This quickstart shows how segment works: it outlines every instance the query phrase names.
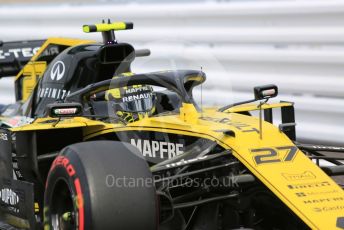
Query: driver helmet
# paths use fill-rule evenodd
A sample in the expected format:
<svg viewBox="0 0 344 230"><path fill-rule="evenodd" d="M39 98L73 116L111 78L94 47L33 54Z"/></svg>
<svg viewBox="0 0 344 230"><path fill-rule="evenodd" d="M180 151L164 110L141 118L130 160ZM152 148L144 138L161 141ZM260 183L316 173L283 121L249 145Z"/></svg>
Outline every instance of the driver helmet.
<svg viewBox="0 0 344 230"><path fill-rule="evenodd" d="M111 102L112 108L117 116L122 119L126 122L129 123L140 120L153 114L155 110L155 101L156 97L152 86L146 85L133 85L119 88L110 89L105 92L105 99ZM113 79L124 77L129 77L133 75L133 73L123 73L123 74L113 77Z"/></svg>

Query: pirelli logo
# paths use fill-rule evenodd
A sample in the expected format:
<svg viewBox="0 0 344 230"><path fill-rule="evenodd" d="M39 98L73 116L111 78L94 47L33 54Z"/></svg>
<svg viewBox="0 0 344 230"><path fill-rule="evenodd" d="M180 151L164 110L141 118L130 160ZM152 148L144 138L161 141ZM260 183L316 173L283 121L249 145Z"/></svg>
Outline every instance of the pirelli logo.
<svg viewBox="0 0 344 230"><path fill-rule="evenodd" d="M316 188L320 188L324 187L331 186L330 182L326 181L321 182L308 183L292 184L288 185L288 188L291 189L299 189Z"/></svg>

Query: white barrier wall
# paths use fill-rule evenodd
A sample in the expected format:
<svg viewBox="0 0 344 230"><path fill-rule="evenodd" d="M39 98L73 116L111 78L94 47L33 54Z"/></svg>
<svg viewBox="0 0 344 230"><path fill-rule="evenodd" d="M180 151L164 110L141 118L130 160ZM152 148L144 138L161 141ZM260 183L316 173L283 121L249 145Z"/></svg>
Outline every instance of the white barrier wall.
<svg viewBox="0 0 344 230"><path fill-rule="evenodd" d="M317 141L324 140L329 142L344 143L344 1L337 0L327 1L313 1L279 1L219 2L164 4L88 5L52 5L28 7L12 6L0 6L0 40L42 39L50 36L86 38L100 40L100 34L82 34L81 25L99 22L104 18L125 21L133 21L136 28L132 31L117 32L119 41L129 41L139 48L152 48L152 57L138 59L133 68L135 72L182 68L202 69L208 74L208 80L203 89L204 101L208 104L227 104L236 100L251 99L252 86L269 83L277 84L280 89L280 99L296 101L298 129L299 137ZM0 80L0 102L8 102L10 93L9 84Z"/></svg>

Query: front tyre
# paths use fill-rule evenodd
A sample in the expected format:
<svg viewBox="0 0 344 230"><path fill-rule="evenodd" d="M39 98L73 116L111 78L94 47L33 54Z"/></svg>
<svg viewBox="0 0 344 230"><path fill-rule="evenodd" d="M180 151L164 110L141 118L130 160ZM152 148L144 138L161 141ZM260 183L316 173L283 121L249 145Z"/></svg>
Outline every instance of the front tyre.
<svg viewBox="0 0 344 230"><path fill-rule="evenodd" d="M139 152L136 148L129 144L111 141L92 141L73 145L66 147L54 161L51 167L46 184L44 215L44 225L45 229L61 230L94 230L119 229L123 230L144 229L157 229L158 218L157 213L156 195L152 175L145 160L141 156Z"/></svg>

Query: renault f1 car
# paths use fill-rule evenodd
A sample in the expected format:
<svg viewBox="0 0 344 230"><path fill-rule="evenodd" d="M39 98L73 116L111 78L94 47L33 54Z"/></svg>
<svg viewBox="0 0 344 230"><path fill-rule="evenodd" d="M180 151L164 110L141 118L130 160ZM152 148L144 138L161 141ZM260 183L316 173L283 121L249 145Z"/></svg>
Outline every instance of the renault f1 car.
<svg viewBox="0 0 344 230"><path fill-rule="evenodd" d="M193 89L205 82L206 76L203 71L179 70L132 74L131 64L136 57L149 55L149 50L135 50L131 44L117 42L114 31L132 29L134 24L121 22L83 26L84 32L102 32L103 43L87 40L52 38L43 41L13 42L2 43L0 51L0 77L15 75L15 89L16 103L0 107L0 229L101 229L130 229L190 230L213 229L344 229L344 197L343 186L336 183L331 176L344 174L343 158L336 156L325 156L322 151L344 153L344 148L301 144L296 141L295 122L293 103L285 102L268 104L268 100L279 93L276 85L254 87L254 99L225 106L221 108L201 108L194 100ZM154 89L154 113L133 122L127 122L116 114L117 105L104 96L108 90L129 87L137 85L151 85ZM273 110L280 110L282 124L273 124ZM113 77L130 72L130 77ZM322 160L332 164L319 165ZM253 111L258 111L259 116L253 116Z"/></svg>

